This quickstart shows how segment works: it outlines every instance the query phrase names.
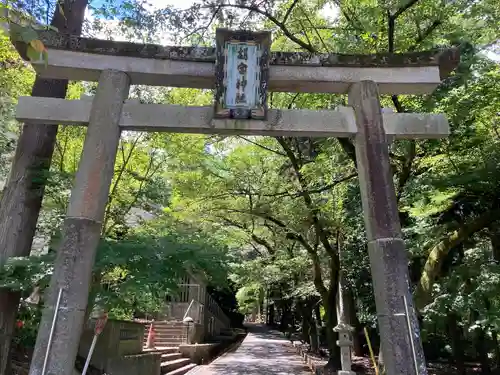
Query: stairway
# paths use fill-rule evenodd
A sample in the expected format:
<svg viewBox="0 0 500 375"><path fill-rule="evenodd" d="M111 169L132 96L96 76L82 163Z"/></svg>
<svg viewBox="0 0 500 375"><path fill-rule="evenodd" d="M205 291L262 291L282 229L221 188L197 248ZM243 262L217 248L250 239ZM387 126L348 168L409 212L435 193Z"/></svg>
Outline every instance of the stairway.
<svg viewBox="0 0 500 375"><path fill-rule="evenodd" d="M186 341L187 327L182 322L172 321L154 321L155 343L155 348L176 347ZM146 346L150 323L145 324L144 346Z"/></svg>
<svg viewBox="0 0 500 375"><path fill-rule="evenodd" d="M154 322L155 342L156 351L161 353L161 375L181 375L185 374L197 366L188 358L184 358L179 351L179 345L185 342L186 334L186 326L181 322L176 322L161 321L157 322ZM146 349L147 338L147 334L150 324L145 324L145 337L144 346Z"/></svg>

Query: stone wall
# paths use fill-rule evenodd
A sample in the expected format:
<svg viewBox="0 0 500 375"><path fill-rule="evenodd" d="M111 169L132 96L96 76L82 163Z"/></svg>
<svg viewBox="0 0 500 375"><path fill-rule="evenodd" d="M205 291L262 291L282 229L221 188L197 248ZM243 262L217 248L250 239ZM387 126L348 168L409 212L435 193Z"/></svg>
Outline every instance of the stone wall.
<svg viewBox="0 0 500 375"><path fill-rule="evenodd" d="M130 355L117 358L110 358L106 363L106 374L111 375L160 375L161 367L161 353L144 353L137 355Z"/></svg>
<svg viewBox="0 0 500 375"><path fill-rule="evenodd" d="M190 358L192 362L199 365L204 364L210 361L214 357L217 347L221 344L215 343L209 343L207 344L184 344L180 345L179 350L181 354L185 357Z"/></svg>
<svg viewBox="0 0 500 375"><path fill-rule="evenodd" d="M144 325L140 323L114 320L109 319L103 331L98 338L91 362L93 366L104 371L109 375L160 375L161 355L152 353L143 353L144 329ZM84 329L81 339L78 354L82 357L86 358L94 336L95 320L90 320Z"/></svg>

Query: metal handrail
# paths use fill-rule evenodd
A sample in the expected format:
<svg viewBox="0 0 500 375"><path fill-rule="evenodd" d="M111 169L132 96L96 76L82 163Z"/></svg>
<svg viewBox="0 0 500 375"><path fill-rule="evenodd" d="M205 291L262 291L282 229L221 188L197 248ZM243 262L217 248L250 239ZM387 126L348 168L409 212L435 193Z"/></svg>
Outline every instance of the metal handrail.
<svg viewBox="0 0 500 375"><path fill-rule="evenodd" d="M200 291L201 285L193 283L180 283L179 286L186 287L198 287L198 298L192 298L183 316L183 321L190 314L194 304L198 303L199 307L210 312L210 313L214 315L214 318L224 325L229 326L230 320L223 311L218 304L209 293L206 293L205 301L200 301ZM198 316L196 317L199 319L202 317ZM191 318L195 318L194 316Z"/></svg>
<svg viewBox="0 0 500 375"><path fill-rule="evenodd" d="M186 317L188 316L188 313L190 310L195 301L196 300L192 299L183 317L183 320L187 318Z"/></svg>

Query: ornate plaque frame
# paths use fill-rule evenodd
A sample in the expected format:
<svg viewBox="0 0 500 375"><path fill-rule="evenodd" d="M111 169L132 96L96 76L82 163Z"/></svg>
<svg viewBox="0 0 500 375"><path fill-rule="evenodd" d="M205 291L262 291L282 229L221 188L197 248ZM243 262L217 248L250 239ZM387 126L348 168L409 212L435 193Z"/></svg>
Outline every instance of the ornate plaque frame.
<svg viewBox="0 0 500 375"><path fill-rule="evenodd" d="M216 82L214 97L214 119L244 119L267 120L267 93L269 77L269 63L271 39L271 33L267 31L254 32L241 30L216 29L216 62L215 66ZM246 63L238 65L237 71L243 74L236 82L236 88L228 89L228 85L234 82L234 66L229 66L228 59L243 58L242 62L247 61L248 57L247 52L251 48L250 54L257 66L250 66L250 70ZM250 74L255 76L250 78L255 90L250 86L252 97L247 98L244 96L250 92L246 90L247 80L247 69ZM234 57L235 48L240 48L236 57ZM238 103L239 99L243 104L228 103L228 101ZM243 92L239 91L235 93L242 86ZM232 75L227 73L231 70ZM245 49L243 54L241 48Z"/></svg>

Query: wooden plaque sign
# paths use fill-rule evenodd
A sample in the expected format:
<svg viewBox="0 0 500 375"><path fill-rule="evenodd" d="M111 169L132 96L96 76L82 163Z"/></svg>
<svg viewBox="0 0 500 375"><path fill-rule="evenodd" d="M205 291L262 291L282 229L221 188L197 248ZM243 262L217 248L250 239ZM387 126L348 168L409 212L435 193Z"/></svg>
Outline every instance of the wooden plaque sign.
<svg viewBox="0 0 500 375"><path fill-rule="evenodd" d="M267 120L267 94L269 70L269 55L271 40L271 32L236 31L225 29L216 29L216 83L214 99L214 117L222 119L244 119Z"/></svg>

